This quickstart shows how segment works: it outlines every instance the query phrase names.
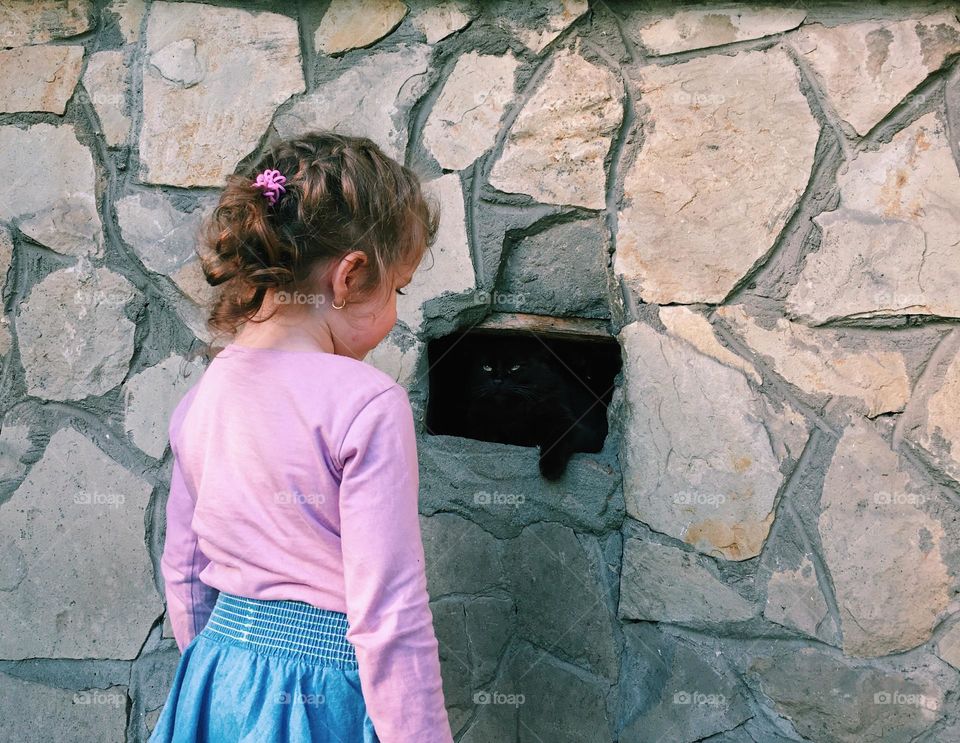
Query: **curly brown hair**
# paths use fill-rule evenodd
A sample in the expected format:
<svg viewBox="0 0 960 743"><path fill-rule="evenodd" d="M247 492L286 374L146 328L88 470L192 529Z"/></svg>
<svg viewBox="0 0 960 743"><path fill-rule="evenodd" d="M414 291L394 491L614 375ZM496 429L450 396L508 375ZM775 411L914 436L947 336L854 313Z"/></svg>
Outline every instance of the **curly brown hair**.
<svg viewBox="0 0 960 743"><path fill-rule="evenodd" d="M265 154L241 171L228 176L218 205L200 227L200 262L208 285L222 287L211 307L206 325L212 330L234 335L239 327L258 313L268 289L311 293L310 278L318 263L336 262L351 251L360 250L367 256L351 301L362 301L375 293L386 273L394 267L418 262L436 239L440 208L422 192L418 176L410 169L390 158L369 138L343 135L318 129L273 144ZM284 191L273 206L253 180L267 168L278 170L285 176Z"/></svg>

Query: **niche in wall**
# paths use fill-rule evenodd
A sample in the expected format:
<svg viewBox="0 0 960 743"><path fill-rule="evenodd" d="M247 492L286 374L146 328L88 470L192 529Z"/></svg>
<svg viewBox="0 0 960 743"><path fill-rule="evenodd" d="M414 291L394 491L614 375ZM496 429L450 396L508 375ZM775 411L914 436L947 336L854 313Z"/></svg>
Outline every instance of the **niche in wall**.
<svg viewBox="0 0 960 743"><path fill-rule="evenodd" d="M495 313L475 327L433 340L428 344L429 390L425 424L429 434L458 436L472 439L539 448L539 471L550 481L561 479L571 455L576 452L600 452L608 432L607 407L612 395L614 380L622 365L619 343L607 333L605 321L576 318L556 318L536 315Z"/></svg>

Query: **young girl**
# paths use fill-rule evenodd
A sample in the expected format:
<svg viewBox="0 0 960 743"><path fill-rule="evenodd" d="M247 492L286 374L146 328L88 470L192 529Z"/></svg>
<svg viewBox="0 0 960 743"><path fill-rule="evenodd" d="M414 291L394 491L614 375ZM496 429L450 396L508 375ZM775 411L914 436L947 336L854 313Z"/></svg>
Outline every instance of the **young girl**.
<svg viewBox="0 0 960 743"><path fill-rule="evenodd" d="M413 417L406 391L387 375L361 360L396 324L396 299L435 237L438 222L413 172L389 158L370 139L315 132L278 144L248 172L231 176L205 232L203 266L208 283L223 288L211 312L210 326L234 335L174 410L168 427L174 460L161 565L170 619L181 657L169 695L149 741L237 743L316 742L444 743L452 740L442 692L438 648L429 608L418 514L418 469Z"/></svg>

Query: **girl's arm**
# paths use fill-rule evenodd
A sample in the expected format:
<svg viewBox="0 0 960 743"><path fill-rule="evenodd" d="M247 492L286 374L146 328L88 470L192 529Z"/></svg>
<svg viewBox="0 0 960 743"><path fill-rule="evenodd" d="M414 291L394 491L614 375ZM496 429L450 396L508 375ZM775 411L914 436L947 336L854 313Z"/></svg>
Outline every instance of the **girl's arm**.
<svg viewBox="0 0 960 743"><path fill-rule="evenodd" d="M353 420L344 438L339 458L343 468L339 496L348 628L347 637L356 647L362 693L379 739L384 743L453 743L444 703L438 649L426 585L425 566L418 511L419 474L412 411L405 390L397 384L373 397Z"/></svg>
<svg viewBox="0 0 960 743"><path fill-rule="evenodd" d="M174 443L179 419L178 414L186 405L180 405L173 415L170 426L170 441L174 457L170 488L166 506L166 536L160 564L165 583L167 609L174 635L181 653L206 624L219 592L198 579L198 575L210 561L201 551L191 524L196 501L185 480Z"/></svg>

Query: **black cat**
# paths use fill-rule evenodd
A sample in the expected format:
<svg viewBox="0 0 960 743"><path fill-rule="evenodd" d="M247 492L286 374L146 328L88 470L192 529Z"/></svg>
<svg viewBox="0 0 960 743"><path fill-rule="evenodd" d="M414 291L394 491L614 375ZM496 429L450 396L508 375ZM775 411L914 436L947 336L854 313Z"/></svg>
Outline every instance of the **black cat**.
<svg viewBox="0 0 960 743"><path fill-rule="evenodd" d="M572 454L577 451L600 452L606 432L606 409L580 372L575 372L539 339L498 338L478 339L466 356L465 373L467 407L466 414L473 437L502 443L539 447L539 470L546 479L553 481L561 477Z"/></svg>

